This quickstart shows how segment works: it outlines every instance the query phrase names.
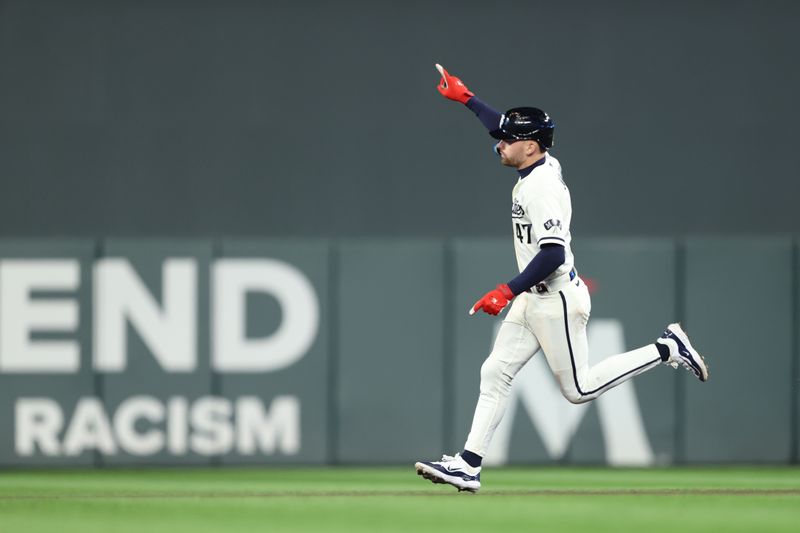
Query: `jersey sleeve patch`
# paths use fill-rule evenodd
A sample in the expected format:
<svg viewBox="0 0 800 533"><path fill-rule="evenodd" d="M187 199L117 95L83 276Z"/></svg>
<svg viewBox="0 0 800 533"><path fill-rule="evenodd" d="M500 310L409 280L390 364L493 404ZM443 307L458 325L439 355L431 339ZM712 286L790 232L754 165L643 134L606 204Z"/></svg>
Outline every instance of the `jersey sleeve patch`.
<svg viewBox="0 0 800 533"><path fill-rule="evenodd" d="M562 229L562 224L560 220L554 219L548 219L544 224L544 228L547 232L548 231L555 227L556 228L560 230Z"/></svg>

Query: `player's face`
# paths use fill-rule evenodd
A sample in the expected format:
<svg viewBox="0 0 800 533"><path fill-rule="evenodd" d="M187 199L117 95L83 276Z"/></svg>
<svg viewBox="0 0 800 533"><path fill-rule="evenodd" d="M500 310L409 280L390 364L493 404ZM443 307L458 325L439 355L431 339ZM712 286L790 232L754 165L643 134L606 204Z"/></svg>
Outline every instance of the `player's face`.
<svg viewBox="0 0 800 533"><path fill-rule="evenodd" d="M497 145L497 149L500 155L501 160L501 164L516 168L522 168L530 156L533 148L530 141L506 140L501 140Z"/></svg>

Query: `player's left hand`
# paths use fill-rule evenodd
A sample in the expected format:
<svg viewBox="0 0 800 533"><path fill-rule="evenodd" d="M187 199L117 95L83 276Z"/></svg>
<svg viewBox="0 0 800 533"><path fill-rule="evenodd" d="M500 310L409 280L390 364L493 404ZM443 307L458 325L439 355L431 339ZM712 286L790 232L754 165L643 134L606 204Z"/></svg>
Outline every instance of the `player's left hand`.
<svg viewBox="0 0 800 533"><path fill-rule="evenodd" d="M487 293L473 305L469 312L470 315L474 315L477 311L481 309L485 312L492 315L498 315L508 304L515 296L507 284L499 284L496 289L492 290Z"/></svg>
<svg viewBox="0 0 800 533"><path fill-rule="evenodd" d="M466 104L469 99L474 95L459 78L451 75L438 63L435 66L440 73L442 77L436 89L446 98Z"/></svg>

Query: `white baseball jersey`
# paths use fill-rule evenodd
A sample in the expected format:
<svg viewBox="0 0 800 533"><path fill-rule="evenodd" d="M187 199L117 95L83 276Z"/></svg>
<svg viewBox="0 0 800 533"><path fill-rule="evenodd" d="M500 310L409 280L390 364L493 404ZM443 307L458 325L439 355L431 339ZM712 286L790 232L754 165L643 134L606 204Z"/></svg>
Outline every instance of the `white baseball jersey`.
<svg viewBox="0 0 800 533"><path fill-rule="evenodd" d="M512 217L516 258L520 272L524 270L541 249L541 245L550 243L565 246L565 262L543 281L550 281L570 271L573 267L574 258L570 246L571 239L570 226L572 211L570 193L562 178L561 166L557 159L546 153L544 163L537 166L526 176L519 179L513 190Z"/></svg>

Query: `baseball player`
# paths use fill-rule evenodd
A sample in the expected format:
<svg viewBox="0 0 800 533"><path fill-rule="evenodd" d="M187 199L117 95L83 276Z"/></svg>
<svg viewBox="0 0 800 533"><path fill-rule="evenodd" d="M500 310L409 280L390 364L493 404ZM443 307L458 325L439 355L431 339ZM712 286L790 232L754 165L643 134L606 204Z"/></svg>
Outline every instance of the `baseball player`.
<svg viewBox="0 0 800 533"><path fill-rule="evenodd" d="M536 107L518 107L501 114L475 96L462 81L437 64L441 77L437 89L446 98L463 104L475 114L497 142L494 148L502 165L515 168L519 176L513 189L511 213L512 235L520 274L483 295L469 310L470 316L480 311L496 316L510 305L491 352L481 367L480 392L470 431L462 452L452 456L444 455L440 461L416 462L417 474L435 483L446 483L466 491L477 492L480 487L481 461L504 414L512 381L519 371L540 348L563 394L570 402L578 404L590 401L616 386L663 363L673 367L684 366L703 382L708 379L708 368L678 323L669 324L663 334L652 344L607 358L593 366L589 366L586 328L592 306L586 284L578 277L570 244L571 202L569 189L563 181L561 164L549 151L553 145L554 123L548 114Z"/></svg>

